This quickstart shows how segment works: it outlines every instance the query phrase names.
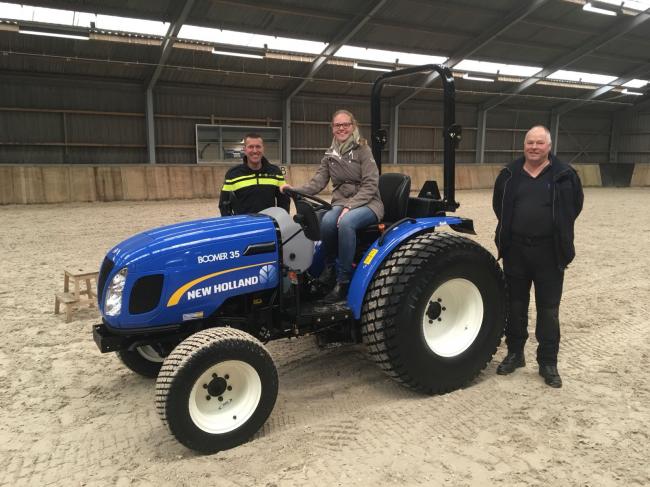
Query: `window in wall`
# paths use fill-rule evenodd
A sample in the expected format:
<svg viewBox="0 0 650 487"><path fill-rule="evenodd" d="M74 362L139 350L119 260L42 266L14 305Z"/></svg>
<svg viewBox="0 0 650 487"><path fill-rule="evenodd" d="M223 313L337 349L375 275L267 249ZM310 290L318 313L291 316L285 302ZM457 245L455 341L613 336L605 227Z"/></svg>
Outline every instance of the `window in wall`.
<svg viewBox="0 0 650 487"><path fill-rule="evenodd" d="M244 135L251 133L256 133L264 139L264 150L265 156L271 163L282 164L281 141L281 128L267 127L216 125L196 124L196 145L197 163L240 163L244 154Z"/></svg>

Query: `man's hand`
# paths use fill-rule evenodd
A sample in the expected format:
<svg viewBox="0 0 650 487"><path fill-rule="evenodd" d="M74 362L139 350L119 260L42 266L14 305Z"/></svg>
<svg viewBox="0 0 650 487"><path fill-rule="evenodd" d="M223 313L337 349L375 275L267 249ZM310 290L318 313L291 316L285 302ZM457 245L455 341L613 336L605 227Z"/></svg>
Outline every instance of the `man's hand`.
<svg viewBox="0 0 650 487"><path fill-rule="evenodd" d="M286 183L279 187L280 192L284 194L285 189L292 189L292 186Z"/></svg>
<svg viewBox="0 0 650 487"><path fill-rule="evenodd" d="M350 211L350 209L346 207L341 211L341 213L337 220L337 228L340 224L340 222L344 215Z"/></svg>

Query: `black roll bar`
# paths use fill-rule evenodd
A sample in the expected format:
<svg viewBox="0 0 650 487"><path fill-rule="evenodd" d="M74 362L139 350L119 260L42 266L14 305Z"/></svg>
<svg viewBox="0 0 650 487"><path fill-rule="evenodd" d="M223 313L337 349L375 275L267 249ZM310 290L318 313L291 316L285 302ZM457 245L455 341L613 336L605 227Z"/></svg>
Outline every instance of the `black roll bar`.
<svg viewBox="0 0 650 487"><path fill-rule="evenodd" d="M461 138L461 127L455 123L455 89L453 77L450 69L445 66L432 64L428 64L386 72L379 76L373 86L371 96L371 129L372 151L380 173L381 173L382 156L381 152L388 139L386 131L381 128L381 93L384 83L391 78L400 77L423 72L434 71L438 73L443 85L443 132L444 162L443 166L444 174L444 196L443 201L444 211L455 211L459 205L455 200L455 156L456 148Z"/></svg>

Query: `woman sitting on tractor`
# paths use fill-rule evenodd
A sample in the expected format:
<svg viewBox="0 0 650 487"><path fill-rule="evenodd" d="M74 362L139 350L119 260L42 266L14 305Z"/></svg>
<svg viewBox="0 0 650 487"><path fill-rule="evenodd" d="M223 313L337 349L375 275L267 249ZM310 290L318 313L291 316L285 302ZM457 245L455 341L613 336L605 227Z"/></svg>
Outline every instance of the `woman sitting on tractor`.
<svg viewBox="0 0 650 487"><path fill-rule="evenodd" d="M331 201L332 207L323 217L321 224L321 233L326 267L323 275L333 275L338 249L338 265L336 269L336 284L333 290L323 298L323 302L332 303L346 299L353 268L352 266L356 248L356 230L378 223L382 219L384 211L378 186L379 173L370 148L365 139L360 136L357 123L352 113L346 110L339 110L334 113L332 120L333 141L330 147L325 154L316 173L308 183L295 189L306 194L315 195L324 189L331 179L333 188ZM282 185L281 191L292 186Z"/></svg>

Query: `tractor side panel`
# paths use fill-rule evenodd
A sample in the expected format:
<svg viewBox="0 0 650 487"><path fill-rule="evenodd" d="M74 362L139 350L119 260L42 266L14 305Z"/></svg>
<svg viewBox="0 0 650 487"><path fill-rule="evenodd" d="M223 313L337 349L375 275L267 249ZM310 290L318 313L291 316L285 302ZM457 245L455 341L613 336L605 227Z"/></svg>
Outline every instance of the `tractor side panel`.
<svg viewBox="0 0 650 487"><path fill-rule="evenodd" d="M253 293L278 286L280 280L279 247L275 225L270 218L244 217L227 217L218 219L198 221L163 229L165 231L152 231L128 240L119 245L109 253L108 258L114 259L115 265L107 280L125 266L129 271L123 294L122 312L116 317L104 317L111 327L125 329L149 328L209 317L227 299L232 296ZM153 304L147 308L139 303L140 299ZM156 282L159 286L147 288L148 284Z"/></svg>
<svg viewBox="0 0 650 487"><path fill-rule="evenodd" d="M379 239L372 244L357 266L352 279L348 296L348 304L352 310L355 318L360 319L363 302L366 292L378 268L397 246L414 235L434 230L438 226L460 224L463 219L456 217L432 217L419 219L415 222L406 221L384 235L383 245L379 245Z"/></svg>

